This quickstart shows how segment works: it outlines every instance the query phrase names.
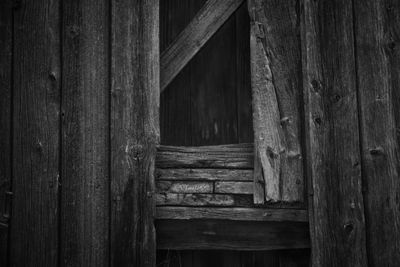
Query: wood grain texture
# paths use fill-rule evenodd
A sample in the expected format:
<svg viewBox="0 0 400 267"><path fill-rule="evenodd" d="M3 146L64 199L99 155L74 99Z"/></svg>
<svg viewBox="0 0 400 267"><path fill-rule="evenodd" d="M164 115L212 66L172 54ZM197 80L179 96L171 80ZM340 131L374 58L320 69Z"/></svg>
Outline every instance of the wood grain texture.
<svg viewBox="0 0 400 267"><path fill-rule="evenodd" d="M11 191L11 182L12 156L11 152L12 148L12 130L12 88L12 40L13 34L12 7L12 1L9 0L0 2L0 89L0 123L1 127L0 134L0 266L6 266L8 258L8 248L9 222L11 211L11 203L9 198L8 201L6 192Z"/></svg>
<svg viewBox="0 0 400 267"><path fill-rule="evenodd" d="M88 0L86 1L63 1L62 10L62 38L63 60L62 101L62 164L61 221L60 266L107 266L109 261L109 196L109 91L109 2L105 0L98 1Z"/></svg>
<svg viewBox="0 0 400 267"><path fill-rule="evenodd" d="M236 68L236 56L235 51L236 43L235 16L232 15L221 27L218 31L196 55L191 61L192 74L191 83L191 109L192 131L192 142L196 145L218 145L223 144L238 143L238 139L237 99L236 85L234 77L238 75Z"/></svg>
<svg viewBox="0 0 400 267"><path fill-rule="evenodd" d="M236 169L251 169L253 166L253 156L251 144L233 144L231 145L208 146L196 147L184 147L162 146L158 147L156 160L157 168L223 168L227 169L231 168Z"/></svg>
<svg viewBox="0 0 400 267"><path fill-rule="evenodd" d="M361 133L364 185L365 210L369 266L400 266L400 202L399 198L400 186L400 164L399 160L400 156L399 140L400 126L400 95L399 91L400 79L400 1L370 1L361 1L355 0L355 18L359 104L361 113Z"/></svg>
<svg viewBox="0 0 400 267"><path fill-rule="evenodd" d="M310 227L312 246L312 266L367 266L364 207L361 184L361 174L357 101L355 58L353 32L353 12L351 2L342 0L328 1L317 1L308 0L304 1L303 44L305 120L307 136L307 155L309 183L309 191Z"/></svg>
<svg viewBox="0 0 400 267"><path fill-rule="evenodd" d="M304 222L308 222L308 212L305 210L283 209L247 208L221 208L213 207L215 208L191 207L156 207L156 219L177 219L181 220L204 219L236 220L243 221L281 221Z"/></svg>
<svg viewBox="0 0 400 267"><path fill-rule="evenodd" d="M254 197L256 203L284 201L304 201L304 190L300 126L300 100L302 84L301 71L300 45L299 10L297 1L250 0L248 4L251 24L250 43L251 53L251 64L253 99L253 120L255 136L255 193ZM264 189L260 188L264 183Z"/></svg>
<svg viewBox="0 0 400 267"><path fill-rule="evenodd" d="M213 182L206 182L186 181L156 181L156 192L161 193L213 193Z"/></svg>
<svg viewBox="0 0 400 267"><path fill-rule="evenodd" d="M193 267L219 267L223 266L230 267L282 267L308 267L309 265L308 261L310 254L308 249L294 249L292 250L257 251L235 251L225 250L221 251L211 250L186 250L182 251L170 250L159 250L157 256L157 266L164 267Z"/></svg>
<svg viewBox="0 0 400 267"><path fill-rule="evenodd" d="M237 97L237 125L238 143L254 143L254 138L252 112L251 93L250 60L250 26L246 0L245 0L235 13L235 21L236 53L236 82L235 80Z"/></svg>
<svg viewBox="0 0 400 267"><path fill-rule="evenodd" d="M161 65L160 69L161 75L161 90L164 90L166 87L180 71L199 50L233 13L239 6L243 0L230 0L224 1L208 0L188 26L181 32L177 38L161 55Z"/></svg>
<svg viewBox="0 0 400 267"><path fill-rule="evenodd" d="M112 63L111 72L112 78L111 123L111 192L112 196L111 217L111 266L155 266L156 250L154 222L155 204L155 184L154 179L156 146L159 142L159 100L160 96L159 83L159 0L146 0L134 1L125 0L112 3Z"/></svg>
<svg viewBox="0 0 400 267"><path fill-rule="evenodd" d="M183 145L188 146L193 144L192 123L193 123L191 111L192 97L193 88L191 86L193 77L197 75L192 61L188 63L163 91L161 95L160 104L160 122L161 144L174 145ZM164 0L160 2L160 52L163 52L176 38L179 34L190 22L207 0Z"/></svg>
<svg viewBox="0 0 400 267"><path fill-rule="evenodd" d="M194 193L183 194L185 193L167 193L163 192L161 193L157 193L156 198L156 202L157 206L217 206L240 207L248 207L252 206L251 195L218 194Z"/></svg>
<svg viewBox="0 0 400 267"><path fill-rule="evenodd" d="M239 194L248 194L252 195L254 190L254 183L252 182L241 182L237 181L229 182L222 182L218 181L216 182L215 183L215 193Z"/></svg>
<svg viewBox="0 0 400 267"><path fill-rule="evenodd" d="M13 191L12 212L10 235L10 251L9 266L57 266L58 258L58 208L60 135L59 131L60 121L60 17L60 5L58 0L39 0L37 1L23 1L19 3L13 13L14 23L13 38L14 42L13 55L13 128L13 172L12 187Z"/></svg>
<svg viewBox="0 0 400 267"><path fill-rule="evenodd" d="M296 248L309 248L308 224L299 222L259 222L239 221L217 220L156 220L157 238L157 247L160 249L180 249L184 250L193 249L253 250L264 250Z"/></svg>
<svg viewBox="0 0 400 267"><path fill-rule="evenodd" d="M190 181L194 180L199 181L214 181L218 180L227 181L253 181L253 170L233 169L192 169L156 169L156 180L181 180Z"/></svg>

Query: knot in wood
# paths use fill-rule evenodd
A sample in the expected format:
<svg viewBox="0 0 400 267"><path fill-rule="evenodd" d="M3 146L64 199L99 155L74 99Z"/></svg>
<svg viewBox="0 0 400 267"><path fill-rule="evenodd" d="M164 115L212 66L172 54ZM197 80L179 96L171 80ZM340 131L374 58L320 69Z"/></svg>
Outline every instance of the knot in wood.
<svg viewBox="0 0 400 267"><path fill-rule="evenodd" d="M73 25L69 27L68 33L71 38L76 38L80 33L80 29L77 25Z"/></svg>
<svg viewBox="0 0 400 267"><path fill-rule="evenodd" d="M345 223L343 227L345 232L347 235L351 234L351 233L354 229L354 225L351 223Z"/></svg>
<svg viewBox="0 0 400 267"><path fill-rule="evenodd" d="M139 144L129 144L129 141L125 149L125 153L126 153L133 159L137 161L141 160L144 158L145 150L143 145Z"/></svg>
<svg viewBox="0 0 400 267"><path fill-rule="evenodd" d="M316 92L320 92L322 88L322 86L321 82L320 82L316 80L312 80L311 83L311 85L314 91Z"/></svg>

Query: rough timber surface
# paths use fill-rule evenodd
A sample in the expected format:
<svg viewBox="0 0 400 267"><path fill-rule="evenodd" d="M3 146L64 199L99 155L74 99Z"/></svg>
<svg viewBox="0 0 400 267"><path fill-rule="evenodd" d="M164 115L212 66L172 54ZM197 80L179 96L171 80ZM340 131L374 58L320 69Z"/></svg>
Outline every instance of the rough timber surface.
<svg viewBox="0 0 400 267"><path fill-rule="evenodd" d="M400 187L400 93L400 1L394 0L369 0L363 1L355 0L355 29L357 56L357 74L360 115L361 146L364 190L367 243L369 266L400 266L400 201L399 197Z"/></svg>
<svg viewBox="0 0 400 267"><path fill-rule="evenodd" d="M353 24L353 15L358 9L353 10L352 2L346 0L324 1L305 0L304 4L303 39L303 53L305 124L307 136L307 168L309 198L310 228L312 248L312 266L368 266L366 246L366 238L364 212L364 202L362 192L361 160L357 100L356 71Z"/></svg>
<svg viewBox="0 0 400 267"><path fill-rule="evenodd" d="M154 222L155 205L155 183L154 179L156 146L159 142L159 101L160 97L159 78L159 4L164 1L152 0L142 0L136 1L122 0L112 2L112 30L111 95L111 194L111 249L112 255L111 266L155 266L156 250Z"/></svg>
<svg viewBox="0 0 400 267"><path fill-rule="evenodd" d="M57 266L58 262L59 242L59 219L58 194L59 190L60 136L59 128L60 124L60 83L61 78L60 53L60 0L39 0L37 1L20 1L18 6L13 2L14 8L11 14L13 19L13 63L9 70L13 73L12 83L13 87L12 126L13 135L12 140L12 174L12 188L13 192L10 234L9 239L9 266ZM1 20L6 20L7 16L3 17L3 12L11 12L10 9L1 10ZM5 83L0 89L6 93L7 88ZM8 59L6 55L2 56L1 61ZM2 0L1 8L5 7ZM7 49L0 52L7 53Z"/></svg>
<svg viewBox="0 0 400 267"><path fill-rule="evenodd" d="M301 116L300 109L302 85L302 77L300 31L300 18L301 14L299 2L295 0L285 1L263 0L249 0L247 4L250 17L250 48L251 78L253 101L253 119L255 151L254 165L255 189L254 199L256 203L287 201L285 202L304 202L304 187L303 160L301 144Z"/></svg>

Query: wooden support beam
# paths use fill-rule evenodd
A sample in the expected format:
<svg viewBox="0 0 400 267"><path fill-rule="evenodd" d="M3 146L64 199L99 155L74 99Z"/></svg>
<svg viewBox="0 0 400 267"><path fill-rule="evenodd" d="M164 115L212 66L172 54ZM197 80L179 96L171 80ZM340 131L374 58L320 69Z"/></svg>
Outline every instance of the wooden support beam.
<svg viewBox="0 0 400 267"><path fill-rule="evenodd" d="M300 17L299 5L296 0L282 1L260 0L248 0L251 27L250 36L251 80L253 96L253 124L255 136L254 181L254 203L275 202L304 202L304 181L300 123L300 100L302 85L301 69L300 30L298 26Z"/></svg>
<svg viewBox="0 0 400 267"><path fill-rule="evenodd" d="M62 185L60 209L61 213L60 254L60 266L107 266L110 258L109 241L110 202L109 177L109 129L110 125L109 112L110 79L109 74L109 2L105 0L98 1L62 1L62 79L62 93L61 110L62 122L61 181Z"/></svg>
<svg viewBox="0 0 400 267"><path fill-rule="evenodd" d="M208 219L228 220L245 221L272 221L281 222L285 221L292 222L308 222L308 214L307 210L297 209L277 209L255 208L242 208L238 207L232 208L220 208L216 207L212 208L194 207L156 207L156 219L175 219L179 220Z"/></svg>
<svg viewBox="0 0 400 267"><path fill-rule="evenodd" d="M360 266L368 266L366 244L363 195L362 194L361 165L356 80L353 22L353 9L351 1L344 0L324 1L304 0L304 17L302 21L302 29L305 117L307 152L307 175L310 179L308 183L309 196L310 226L312 249L312 260L313 266ZM379 186L380 181L371 186Z"/></svg>
<svg viewBox="0 0 400 267"><path fill-rule="evenodd" d="M58 206L60 178L59 168L60 164L60 93L61 89L60 12L60 0L38 0L36 1L12 1L13 9L9 8L1 11L1 20L5 20L10 15L13 20L13 65L0 65L1 72L12 71L12 81L1 80L1 91L6 94L8 81L12 83L13 97L12 119L13 123L12 154L7 155L12 158L12 187L13 191L11 224L10 231L9 266L58 266L59 260L59 204ZM1 47L1 54L1 60L6 62L10 55L6 47ZM80 199L74 199L78 204Z"/></svg>
<svg viewBox="0 0 400 267"><path fill-rule="evenodd" d="M7 194L11 189L11 154L12 113L12 47L12 38L13 24L12 20L13 4L14 3L10 0L0 2L0 82L1 86L0 95L0 173L0 256L0 266L6 266L8 257L7 253L8 249L9 223L11 212L11 200Z"/></svg>
<svg viewBox="0 0 400 267"><path fill-rule="evenodd" d="M156 263L156 246L154 222L155 206L155 185L154 178L156 147L159 142L159 100L160 96L159 83L159 0L121 0L112 2L111 35L112 45L111 76L112 74L111 91L111 196L112 201L111 212L111 266L145 266L154 267Z"/></svg>
<svg viewBox="0 0 400 267"><path fill-rule="evenodd" d="M400 151L400 33L400 1L396 0L385 1L381 0L355 0L355 25L359 105L361 113L361 137L363 166L363 177L365 208L367 243L369 266L400 266L400 163L399 159Z"/></svg>
<svg viewBox="0 0 400 267"><path fill-rule="evenodd" d="M212 220L156 220L157 238L157 248L160 249L192 250L203 249L240 250L268 250L279 249L308 248L310 245L309 241L308 224L303 222L277 222L255 221Z"/></svg>
<svg viewBox="0 0 400 267"><path fill-rule="evenodd" d="M235 169L253 169L253 148L252 144L233 144L231 145L203 146L195 147L160 146L158 149L156 163L158 168L212 168Z"/></svg>
<svg viewBox="0 0 400 267"><path fill-rule="evenodd" d="M168 85L184 67L190 60L236 10L244 0L208 0L185 29L181 32L174 42L162 53L160 70L161 74L161 91L165 89Z"/></svg>

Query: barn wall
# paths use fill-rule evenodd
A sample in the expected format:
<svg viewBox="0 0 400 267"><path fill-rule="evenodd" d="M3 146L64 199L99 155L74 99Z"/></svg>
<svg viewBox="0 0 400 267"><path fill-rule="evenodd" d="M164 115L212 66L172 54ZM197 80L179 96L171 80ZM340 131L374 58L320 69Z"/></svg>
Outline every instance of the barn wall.
<svg viewBox="0 0 400 267"><path fill-rule="evenodd" d="M117 260L126 257L124 263L134 261L123 244L131 244L135 237L124 234L136 217L126 212L131 210L130 201L139 197L123 190L128 173L115 171L126 146L125 138L138 128L131 124L129 129L120 124L122 115L143 122L140 117L128 112L138 97L134 94L128 101L115 78L123 85L130 73L121 63L116 55L128 66L137 66L126 59L125 48L136 44L130 39L144 31L127 27L118 34L116 24L123 24L121 12L132 25L143 18L143 12L128 5L137 1L90 0L80 1L45 0L31 1L3 0L0 6L0 266L118 266ZM361 266L367 261L370 266L400 266L400 261L399 140L400 102L399 86L400 74L400 29L399 24L400 2L395 0L312 1L298 0L297 5L302 13L302 48L305 99L304 134L308 145L307 172L312 182L318 181L318 187L309 188L314 262L328 265ZM253 137L251 115L247 45L248 31L246 10L243 5L161 95L161 143L177 145L191 145L251 142ZM158 251L158 264L165 266L308 266L309 250L261 252L197 251ZM205 0L161 0L160 50L164 49L192 18ZM353 186L362 181L357 200L341 198L341 194L348 196L347 185ZM143 157L143 142L130 146L135 160ZM140 173L146 166L141 165L132 172ZM322 67L307 64L320 60ZM129 83L136 85L137 79L130 77ZM139 143L143 136L138 134Z"/></svg>

